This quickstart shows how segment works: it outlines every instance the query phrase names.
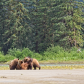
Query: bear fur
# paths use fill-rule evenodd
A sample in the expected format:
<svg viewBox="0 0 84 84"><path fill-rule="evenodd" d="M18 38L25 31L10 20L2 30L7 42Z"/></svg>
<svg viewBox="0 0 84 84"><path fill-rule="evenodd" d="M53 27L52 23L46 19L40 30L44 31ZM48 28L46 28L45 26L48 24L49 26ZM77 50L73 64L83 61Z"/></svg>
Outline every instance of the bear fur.
<svg viewBox="0 0 84 84"><path fill-rule="evenodd" d="M16 70L27 70L27 68L29 64L27 63L25 63L21 60L19 60L17 66L16 65Z"/></svg>
<svg viewBox="0 0 84 84"><path fill-rule="evenodd" d="M28 69L32 69L33 66L35 71L36 69L36 67L38 67L40 71L40 67L41 68L38 61L36 60L38 59L33 59L29 57L26 57L22 60L25 62L29 63L27 70ZM31 61L30 63L28 62Z"/></svg>
<svg viewBox="0 0 84 84"><path fill-rule="evenodd" d="M20 59L15 59L11 61L9 65L10 70L15 70L18 63L18 60Z"/></svg>
<svg viewBox="0 0 84 84"><path fill-rule="evenodd" d="M9 65L10 70L16 70L14 69L19 70L26 70L30 67L28 66L32 64L31 62L33 61L29 60L29 61L24 63L23 61L18 59L15 59L11 61Z"/></svg>

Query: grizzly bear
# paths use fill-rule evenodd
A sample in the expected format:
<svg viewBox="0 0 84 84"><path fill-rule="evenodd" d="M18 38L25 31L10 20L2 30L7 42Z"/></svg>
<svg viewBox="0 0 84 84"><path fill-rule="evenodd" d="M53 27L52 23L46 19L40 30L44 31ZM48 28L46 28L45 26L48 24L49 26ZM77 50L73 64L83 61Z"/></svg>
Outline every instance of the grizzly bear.
<svg viewBox="0 0 84 84"><path fill-rule="evenodd" d="M9 65L10 70L16 70L14 69L19 70L27 70L27 67L28 69L30 64L31 66L31 60L29 60L29 61L24 63L23 61L18 59L15 59L11 61Z"/></svg>
<svg viewBox="0 0 84 84"><path fill-rule="evenodd" d="M16 65L16 70L27 70L27 69L31 63L31 60L27 62L24 63L22 60L19 60L17 66Z"/></svg>
<svg viewBox="0 0 84 84"><path fill-rule="evenodd" d="M15 70L18 63L18 60L20 59L15 59L11 61L9 65L10 70Z"/></svg>
<svg viewBox="0 0 84 84"><path fill-rule="evenodd" d="M29 64L27 63L25 63L21 60L19 60L17 66L16 65L16 70L27 70L27 68Z"/></svg>
<svg viewBox="0 0 84 84"><path fill-rule="evenodd" d="M32 69L33 66L35 71L36 69L36 67L38 67L40 71L40 67L41 68L38 61L36 60L38 59L34 59L29 57L26 57L22 60L25 62L29 63L29 65L27 69ZM31 63L28 62L31 61Z"/></svg>

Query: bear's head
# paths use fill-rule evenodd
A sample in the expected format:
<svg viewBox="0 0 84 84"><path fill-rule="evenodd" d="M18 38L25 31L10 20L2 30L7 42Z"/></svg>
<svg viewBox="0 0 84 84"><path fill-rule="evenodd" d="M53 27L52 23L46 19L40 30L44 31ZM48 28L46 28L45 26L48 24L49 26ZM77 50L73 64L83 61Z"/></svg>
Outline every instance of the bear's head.
<svg viewBox="0 0 84 84"><path fill-rule="evenodd" d="M28 64L23 62L22 60L19 60L17 65L19 69L23 70L27 70Z"/></svg>
<svg viewBox="0 0 84 84"><path fill-rule="evenodd" d="M26 57L22 60L25 62L27 62L31 60L32 61L31 59L33 58L27 57Z"/></svg>

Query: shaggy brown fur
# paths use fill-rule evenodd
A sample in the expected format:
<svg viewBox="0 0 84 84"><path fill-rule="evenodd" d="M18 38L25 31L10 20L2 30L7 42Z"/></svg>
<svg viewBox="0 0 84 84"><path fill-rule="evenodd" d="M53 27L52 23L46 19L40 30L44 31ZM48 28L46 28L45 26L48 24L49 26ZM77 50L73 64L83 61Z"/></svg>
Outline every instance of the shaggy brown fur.
<svg viewBox="0 0 84 84"><path fill-rule="evenodd" d="M25 63L21 60L19 60L17 66L16 65L16 70L27 70L27 68L29 64L27 63Z"/></svg>
<svg viewBox="0 0 84 84"><path fill-rule="evenodd" d="M23 60L24 62L28 62L31 61L31 62L28 67L28 69L32 69L33 66L35 71L37 66L38 67L40 71L40 67L41 68L38 61L36 60L38 59L33 59L29 57L25 57Z"/></svg>
<svg viewBox="0 0 84 84"><path fill-rule="evenodd" d="M17 67L18 61L20 59L15 59L11 61L9 65L10 70L12 70L16 69L16 65Z"/></svg>

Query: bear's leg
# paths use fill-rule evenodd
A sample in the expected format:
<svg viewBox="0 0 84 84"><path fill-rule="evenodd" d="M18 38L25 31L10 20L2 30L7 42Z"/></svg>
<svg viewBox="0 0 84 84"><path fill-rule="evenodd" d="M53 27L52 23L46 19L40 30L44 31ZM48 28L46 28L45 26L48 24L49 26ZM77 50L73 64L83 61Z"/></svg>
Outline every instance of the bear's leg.
<svg viewBox="0 0 84 84"><path fill-rule="evenodd" d="M32 66L30 66L31 71L32 70Z"/></svg>
<svg viewBox="0 0 84 84"><path fill-rule="evenodd" d="M41 69L40 65L39 67L39 71Z"/></svg>
<svg viewBox="0 0 84 84"><path fill-rule="evenodd" d="M34 66L34 70L36 70L36 66Z"/></svg>

